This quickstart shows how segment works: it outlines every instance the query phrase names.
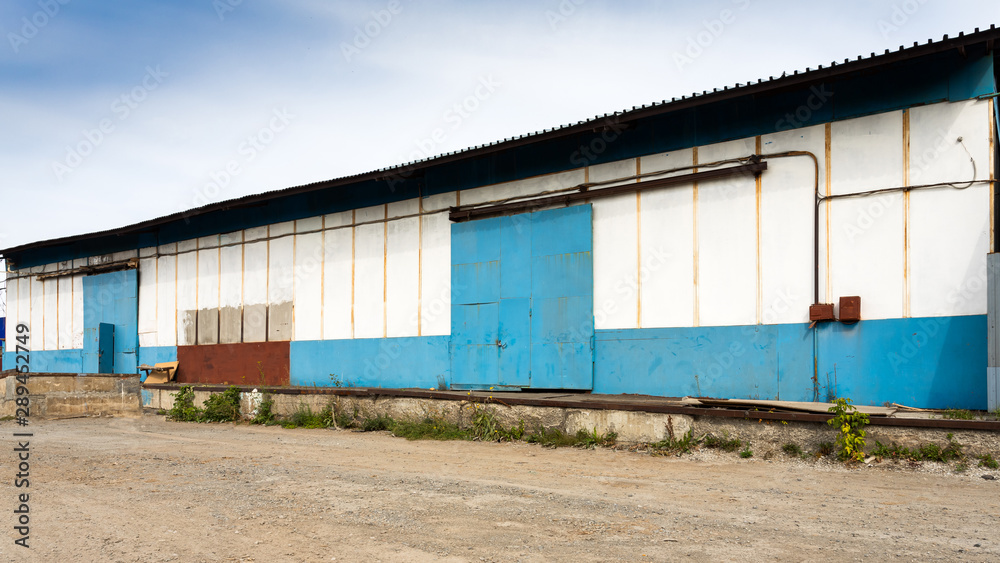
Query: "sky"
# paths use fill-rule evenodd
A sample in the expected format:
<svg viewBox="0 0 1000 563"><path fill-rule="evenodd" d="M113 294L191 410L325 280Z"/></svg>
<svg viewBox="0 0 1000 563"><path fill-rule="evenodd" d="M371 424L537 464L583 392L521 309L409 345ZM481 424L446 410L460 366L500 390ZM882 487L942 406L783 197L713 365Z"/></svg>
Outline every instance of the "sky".
<svg viewBox="0 0 1000 563"><path fill-rule="evenodd" d="M80 0L30 0L0 5L0 249L41 240L109 229L227 199L370 171L688 94L878 52L1000 23L1000 5L994 0L856 0L821 2L748 0L660 1L537 0L530 2L251 0L94 1Z"/></svg>

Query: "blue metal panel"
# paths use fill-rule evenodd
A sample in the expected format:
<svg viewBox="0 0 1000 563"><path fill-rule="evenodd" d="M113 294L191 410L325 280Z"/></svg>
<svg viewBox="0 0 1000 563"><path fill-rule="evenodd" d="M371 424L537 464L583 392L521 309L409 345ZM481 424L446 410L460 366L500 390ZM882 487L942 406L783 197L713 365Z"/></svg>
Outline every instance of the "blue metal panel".
<svg viewBox="0 0 1000 563"><path fill-rule="evenodd" d="M531 291L532 295L531 338L531 384L532 388L589 389L593 387L593 337L594 333L593 304L592 205L581 205L567 208L542 211L531 214L532 230L532 268Z"/></svg>
<svg viewBox="0 0 1000 563"><path fill-rule="evenodd" d="M531 318L531 298L502 299L499 303L499 321L498 340L502 343L499 347L498 365L499 371L498 383L502 385L528 387L531 383L531 344L529 319Z"/></svg>
<svg viewBox="0 0 1000 563"><path fill-rule="evenodd" d="M472 305L452 305L451 371L453 384L462 385L495 382L498 372L498 331L499 325L498 302Z"/></svg>
<svg viewBox="0 0 1000 563"><path fill-rule="evenodd" d="M527 298L531 296L532 263L530 250L532 242L532 222L529 214L519 214L500 218L500 247L501 251L500 280L500 298Z"/></svg>
<svg viewBox="0 0 1000 563"><path fill-rule="evenodd" d="M849 396L856 404L875 405L892 402L925 408L986 409L986 316L972 316L862 321L852 326L833 322L819 325L819 372L813 370L813 331L805 324L617 330L596 332L594 392L602 393L641 393L663 396L702 396L809 401Z"/></svg>
<svg viewBox="0 0 1000 563"><path fill-rule="evenodd" d="M290 343L290 384L298 386L336 386L403 388L411 387L432 388L446 388L450 382L449 363L449 337L445 336L422 337L312 341L294 341Z"/></svg>
<svg viewBox="0 0 1000 563"><path fill-rule="evenodd" d="M452 286L458 296L452 307L452 385L464 387L504 386L591 389L593 376L593 297L592 208L589 204L453 225Z"/></svg>
<svg viewBox="0 0 1000 563"><path fill-rule="evenodd" d="M543 256L533 256L531 269L532 277L531 289L532 297L536 299L541 299L564 296L593 296L593 259L591 251L562 254L555 254Z"/></svg>
<svg viewBox="0 0 1000 563"><path fill-rule="evenodd" d="M83 369L84 373L99 373L99 324L104 323L115 325L115 335L113 349L113 357L114 373L137 373L138 357L138 311L137 274L136 269L83 277L84 301L84 338Z"/></svg>
<svg viewBox="0 0 1000 563"><path fill-rule="evenodd" d="M29 356L29 365L31 372L42 373L83 373L82 352L81 348L64 350L32 351ZM3 365L8 369L14 369L16 365L16 352L4 352L3 357ZM17 346L12 339L10 346Z"/></svg>

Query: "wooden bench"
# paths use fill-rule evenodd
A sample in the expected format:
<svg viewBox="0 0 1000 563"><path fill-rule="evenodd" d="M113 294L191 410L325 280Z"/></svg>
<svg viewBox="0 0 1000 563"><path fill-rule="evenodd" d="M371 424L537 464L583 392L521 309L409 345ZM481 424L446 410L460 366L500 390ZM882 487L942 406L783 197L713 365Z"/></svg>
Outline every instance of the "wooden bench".
<svg viewBox="0 0 1000 563"><path fill-rule="evenodd" d="M153 367L145 364L139 366L138 369L146 372L146 378L143 383L156 384L166 383L174 380L179 363L180 362L174 361L175 362L156 363Z"/></svg>

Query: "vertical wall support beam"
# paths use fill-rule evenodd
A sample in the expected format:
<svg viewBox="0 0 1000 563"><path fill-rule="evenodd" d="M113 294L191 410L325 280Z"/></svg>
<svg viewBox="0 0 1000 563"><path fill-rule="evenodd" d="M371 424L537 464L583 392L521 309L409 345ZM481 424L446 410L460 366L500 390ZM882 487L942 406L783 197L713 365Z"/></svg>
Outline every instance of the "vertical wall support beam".
<svg viewBox="0 0 1000 563"><path fill-rule="evenodd" d="M903 296L902 311L902 318L910 317L910 247L909 227L910 209L910 190L903 190L903 285L902 292ZM910 164L910 115L908 109L903 109L902 114L902 146L903 186L907 188L910 184L909 172Z"/></svg>
<svg viewBox="0 0 1000 563"><path fill-rule="evenodd" d="M699 197L698 183L695 181L692 188L693 200L693 316L692 327L700 327L699 279L699 250L698 227L698 195ZM698 146L692 148L692 163L694 166L692 172L697 173L698 155Z"/></svg>
<svg viewBox="0 0 1000 563"><path fill-rule="evenodd" d="M756 324L762 324L763 306L763 295L761 249L761 214L762 192L762 174L755 174L755 221L756 243ZM760 155L762 151L762 139L759 134L755 139L755 154Z"/></svg>
<svg viewBox="0 0 1000 563"><path fill-rule="evenodd" d="M987 305L988 339L987 388L987 402L989 411L995 411L1000 405L1000 332L998 332L998 324L1000 324L1000 254L992 253L987 256Z"/></svg>

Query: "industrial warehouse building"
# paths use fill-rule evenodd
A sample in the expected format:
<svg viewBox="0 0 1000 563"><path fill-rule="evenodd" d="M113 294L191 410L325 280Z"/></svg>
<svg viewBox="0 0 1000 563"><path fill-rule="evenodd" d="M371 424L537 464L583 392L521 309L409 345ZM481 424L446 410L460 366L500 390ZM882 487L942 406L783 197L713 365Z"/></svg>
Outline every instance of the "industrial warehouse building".
<svg viewBox="0 0 1000 563"><path fill-rule="evenodd" d="M900 403L922 407L987 408L987 255L994 250L996 143L996 45L1000 31L991 29L676 99L392 168L223 202L108 231L28 244L2 251L8 265L8 326L28 324L32 337L31 369L36 372L136 373L138 364L179 360L179 382L320 386L545 389L810 401L850 396L858 404ZM14 353L7 351L2 364L15 366Z"/></svg>

